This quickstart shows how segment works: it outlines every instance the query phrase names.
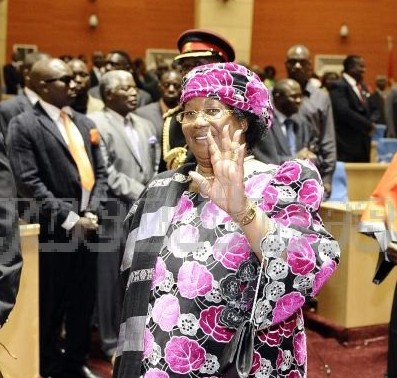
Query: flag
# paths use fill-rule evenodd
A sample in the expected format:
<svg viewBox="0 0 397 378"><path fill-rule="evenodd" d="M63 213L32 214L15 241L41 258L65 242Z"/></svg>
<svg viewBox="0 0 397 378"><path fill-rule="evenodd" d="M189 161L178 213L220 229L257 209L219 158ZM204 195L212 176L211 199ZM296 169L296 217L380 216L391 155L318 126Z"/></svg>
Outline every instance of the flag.
<svg viewBox="0 0 397 378"><path fill-rule="evenodd" d="M387 38L388 56L387 71L387 75L388 81L390 85L393 83L394 77L394 57L393 44L393 40L391 36L388 36Z"/></svg>

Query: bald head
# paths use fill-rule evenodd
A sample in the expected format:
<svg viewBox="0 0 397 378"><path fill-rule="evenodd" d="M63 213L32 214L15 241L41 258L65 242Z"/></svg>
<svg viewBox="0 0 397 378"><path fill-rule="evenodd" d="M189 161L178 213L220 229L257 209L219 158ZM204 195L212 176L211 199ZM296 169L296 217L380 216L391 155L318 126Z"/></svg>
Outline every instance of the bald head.
<svg viewBox="0 0 397 378"><path fill-rule="evenodd" d="M32 85L43 100L59 108L69 105L75 96L75 85L71 68L66 63L59 59L55 58L40 60L33 65L30 76Z"/></svg>
<svg viewBox="0 0 397 378"><path fill-rule="evenodd" d="M302 97L302 93L301 88L298 82L292 79L281 79L276 82L273 91L273 95L274 105L276 109L286 116L289 117L298 111L301 103Z"/></svg>
<svg viewBox="0 0 397 378"><path fill-rule="evenodd" d="M310 53L309 49L305 46L300 44L296 44L298 45L294 45L288 49L286 57L287 61L289 59L306 60L310 60Z"/></svg>
<svg viewBox="0 0 397 378"><path fill-rule="evenodd" d="M300 85L303 91L307 83L313 72L310 60L310 52L306 46L298 44L293 46L289 48L287 52L285 65L287 71L288 77L293 79L297 81Z"/></svg>
<svg viewBox="0 0 397 378"><path fill-rule="evenodd" d="M35 91L35 89L32 85L30 77L31 71L32 68L35 63L41 60L43 60L50 59L50 55L46 53L40 52L31 52L24 57L23 66L22 64L21 70L24 80L25 86L34 91Z"/></svg>

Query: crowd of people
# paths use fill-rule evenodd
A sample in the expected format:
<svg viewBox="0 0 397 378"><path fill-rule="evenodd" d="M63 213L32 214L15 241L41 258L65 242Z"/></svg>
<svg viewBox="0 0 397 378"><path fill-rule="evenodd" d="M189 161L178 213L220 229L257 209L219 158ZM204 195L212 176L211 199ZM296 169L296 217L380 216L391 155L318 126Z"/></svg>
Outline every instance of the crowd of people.
<svg viewBox="0 0 397 378"><path fill-rule="evenodd" d="M18 67L20 84L11 92L16 96L0 103L1 134L15 178L20 219L40 224L39 248L40 286L40 373L43 378L59 378L65 373L77 377L99 377L86 366L92 324L98 326L103 357L114 364L114 377L170 378L175 377L221 377L221 356L240 325L251 317L256 329L251 376L305 377L307 373L306 341L302 311L303 304L315 296L337 268L340 252L338 243L325 229L317 209L331 196L333 175L337 161L369 163L371 135L377 123L388 122L387 136L397 135L390 121L395 114L395 89L388 90L384 76L377 78L377 89L371 94L364 82L365 62L362 56L348 55L343 63L343 72L328 72L321 78L315 77L310 49L299 43L286 50L284 78L271 64L263 68L236 62L234 47L222 36L209 30L194 29L183 32L177 40L178 54L170 64L159 61L155 70L148 70L143 59L132 59L125 50L94 51L89 65L84 57L53 57L43 52L32 52L11 66ZM16 295L21 262L19 253L14 252L16 269L6 317ZM252 308L256 286L259 290L256 307ZM262 262L264 275L257 284Z"/></svg>

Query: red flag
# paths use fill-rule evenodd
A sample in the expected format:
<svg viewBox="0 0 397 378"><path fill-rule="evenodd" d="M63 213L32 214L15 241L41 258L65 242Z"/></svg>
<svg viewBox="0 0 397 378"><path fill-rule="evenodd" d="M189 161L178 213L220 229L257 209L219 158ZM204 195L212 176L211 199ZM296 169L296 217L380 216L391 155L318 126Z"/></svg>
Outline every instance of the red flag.
<svg viewBox="0 0 397 378"><path fill-rule="evenodd" d="M390 85L393 83L394 77L394 57L393 44L393 40L391 36L387 36L388 54L387 73L388 80Z"/></svg>

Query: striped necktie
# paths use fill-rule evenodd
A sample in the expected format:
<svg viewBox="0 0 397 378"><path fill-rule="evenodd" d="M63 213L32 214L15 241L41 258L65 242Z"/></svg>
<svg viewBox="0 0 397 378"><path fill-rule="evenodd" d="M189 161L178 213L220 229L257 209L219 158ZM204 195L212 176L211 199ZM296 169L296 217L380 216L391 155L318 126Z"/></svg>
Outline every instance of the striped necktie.
<svg viewBox="0 0 397 378"><path fill-rule="evenodd" d="M79 133L79 131L65 112L61 111L60 116L63 122L67 137L68 137L68 146L72 156L76 164L79 174L81 182L82 187L87 191L91 191L95 183L95 178L93 169L85 148L84 143L81 143L81 139L77 133Z"/></svg>

